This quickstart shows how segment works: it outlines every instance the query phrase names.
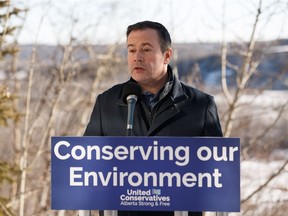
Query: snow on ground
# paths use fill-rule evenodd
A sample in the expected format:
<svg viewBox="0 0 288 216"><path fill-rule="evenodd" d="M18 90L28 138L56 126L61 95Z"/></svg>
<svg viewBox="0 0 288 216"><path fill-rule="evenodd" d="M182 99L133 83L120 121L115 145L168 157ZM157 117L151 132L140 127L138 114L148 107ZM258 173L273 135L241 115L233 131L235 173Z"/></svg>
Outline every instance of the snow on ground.
<svg viewBox="0 0 288 216"><path fill-rule="evenodd" d="M229 216L251 215L255 216L259 215L264 216L283 216L288 215L287 211L288 209L288 166L287 164L283 171L276 177L263 189L251 198L248 202L241 206L241 213L229 213ZM241 200L242 200L249 196L253 192L262 185L275 173L283 166L285 160L276 160L267 162L261 161L241 161ZM288 154L286 154L286 159L288 158Z"/></svg>
<svg viewBox="0 0 288 216"><path fill-rule="evenodd" d="M241 110L238 109L237 118L241 120L249 119L250 121L245 122L245 128L244 132L239 134L235 133L242 138L241 142L245 142L244 136L247 139L262 133L265 128L270 126L277 118L281 107L287 106L288 95L288 90L283 91L264 91L257 95L256 92L250 94L242 95L239 102L241 106ZM248 201L241 205L241 213L230 213L229 216L238 216L242 215L249 216L288 216L288 165L286 165L282 172L260 191L253 196ZM266 158L266 161L250 160L241 161L241 200L245 200L248 196L256 190L262 185L283 166L284 162L288 160L288 149L275 149L268 155L263 155L261 159ZM274 140L281 139L283 140L282 148L286 147L288 128L287 122L288 122L287 108L277 123L264 137L259 144L263 145L273 143ZM219 110L223 109L225 102L225 98L220 94L215 96L215 100L219 106Z"/></svg>

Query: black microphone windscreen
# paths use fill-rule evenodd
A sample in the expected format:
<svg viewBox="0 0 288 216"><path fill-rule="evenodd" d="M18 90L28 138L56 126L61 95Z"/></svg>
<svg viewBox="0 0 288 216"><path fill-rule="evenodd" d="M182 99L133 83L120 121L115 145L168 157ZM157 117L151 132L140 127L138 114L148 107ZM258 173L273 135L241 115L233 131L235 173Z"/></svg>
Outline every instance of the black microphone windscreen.
<svg viewBox="0 0 288 216"><path fill-rule="evenodd" d="M135 95L140 99L142 94L142 90L140 86L139 85L139 84L131 82L130 82L124 86L123 91L123 97L122 99L124 103L128 103L127 102L126 100L129 95Z"/></svg>

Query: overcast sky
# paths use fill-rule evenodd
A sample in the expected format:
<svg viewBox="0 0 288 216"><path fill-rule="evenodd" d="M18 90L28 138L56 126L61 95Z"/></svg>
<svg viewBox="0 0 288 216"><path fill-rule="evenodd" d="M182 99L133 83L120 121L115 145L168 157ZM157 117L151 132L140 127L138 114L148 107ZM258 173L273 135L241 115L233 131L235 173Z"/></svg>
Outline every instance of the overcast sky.
<svg viewBox="0 0 288 216"><path fill-rule="evenodd" d="M24 26L19 37L19 43L31 43L35 42L49 44L66 43L71 34L76 40L94 43L106 43L125 42L125 33L127 26L136 22L144 20L151 20L160 22L165 25L170 32L174 42L216 42L221 41L224 35L226 40L231 41L248 40L250 36L260 0L80 0L30 0L24 1L12 0L13 4L30 8ZM288 37L288 0L262 0L262 12L260 16L260 21L257 31L257 38L261 40L270 40Z"/></svg>

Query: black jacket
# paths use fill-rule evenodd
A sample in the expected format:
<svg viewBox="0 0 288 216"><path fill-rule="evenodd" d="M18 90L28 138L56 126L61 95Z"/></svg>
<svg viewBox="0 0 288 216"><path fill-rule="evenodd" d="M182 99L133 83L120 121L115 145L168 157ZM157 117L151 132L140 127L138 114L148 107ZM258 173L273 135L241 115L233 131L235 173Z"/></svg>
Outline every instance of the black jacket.
<svg viewBox="0 0 288 216"><path fill-rule="evenodd" d="M181 82L175 75L173 81L173 87L166 97L161 100L152 110L151 112L147 110L143 101L136 104L134 118L133 135L138 136L185 136L189 137L196 136L222 136L222 133L215 103L213 97ZM127 125L127 106L123 101L123 87L129 82L133 82L132 78L128 82L116 85L98 96L89 122L84 135L87 136L125 136ZM119 212L118 216L172 216L174 212ZM202 213L194 213L190 212L189 216L200 215ZM172 71L169 66L170 74Z"/></svg>
<svg viewBox="0 0 288 216"><path fill-rule="evenodd" d="M135 109L133 135L138 136L218 136L222 136L222 133L216 106L213 97L181 82L175 76L172 91L162 100L154 108L151 113L145 114L143 102L137 103ZM123 101L122 91L127 82L125 83L116 85L98 96L89 122L84 135L87 136L126 136L127 112L127 106Z"/></svg>

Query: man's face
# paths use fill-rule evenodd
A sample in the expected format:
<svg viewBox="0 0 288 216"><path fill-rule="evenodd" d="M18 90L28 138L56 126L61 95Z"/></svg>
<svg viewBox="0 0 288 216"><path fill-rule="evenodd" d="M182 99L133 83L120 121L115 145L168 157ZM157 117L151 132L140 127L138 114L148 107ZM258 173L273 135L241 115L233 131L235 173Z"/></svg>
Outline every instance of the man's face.
<svg viewBox="0 0 288 216"><path fill-rule="evenodd" d="M169 49L163 53L162 53L159 42L157 31L153 29L146 29L144 30L135 30L130 33L127 39L128 59L128 66L131 77L139 83L141 87L148 91L151 88L158 88L163 86L167 80L167 64L169 63L173 50Z"/></svg>

